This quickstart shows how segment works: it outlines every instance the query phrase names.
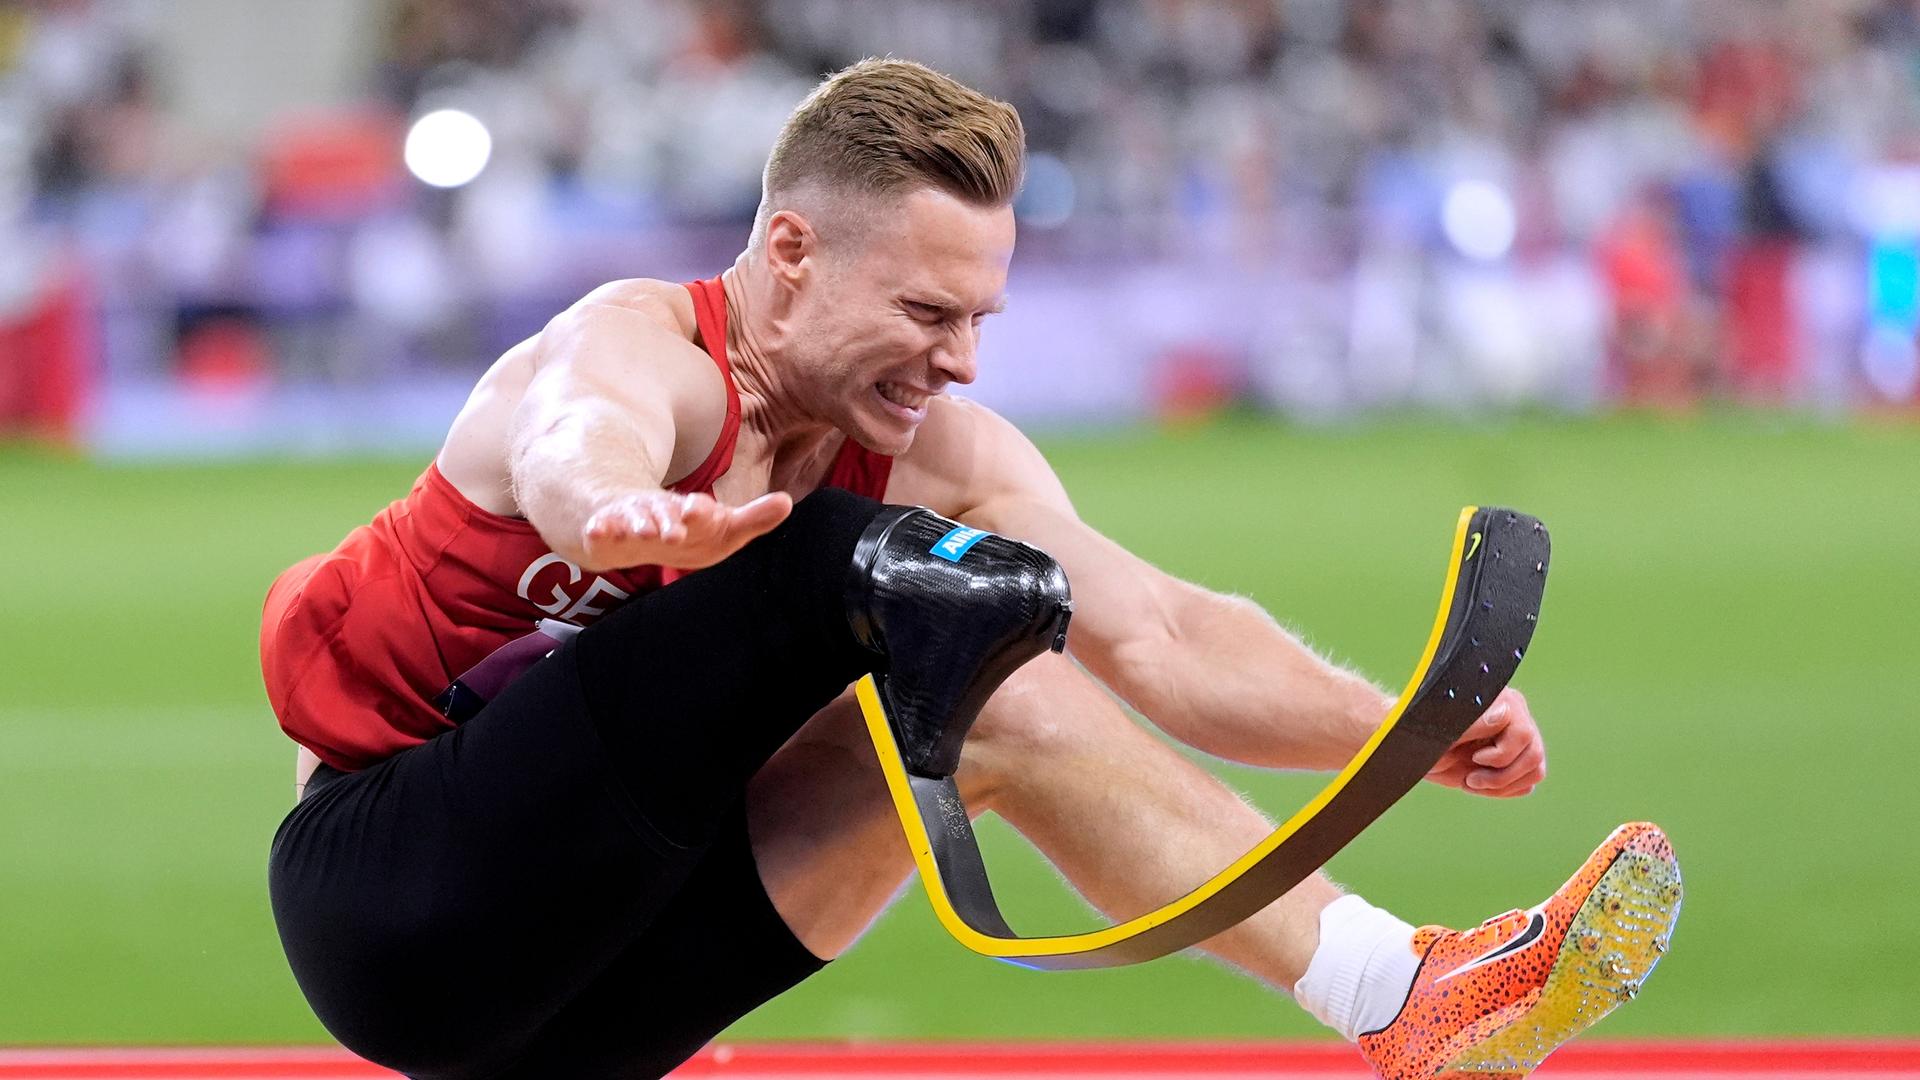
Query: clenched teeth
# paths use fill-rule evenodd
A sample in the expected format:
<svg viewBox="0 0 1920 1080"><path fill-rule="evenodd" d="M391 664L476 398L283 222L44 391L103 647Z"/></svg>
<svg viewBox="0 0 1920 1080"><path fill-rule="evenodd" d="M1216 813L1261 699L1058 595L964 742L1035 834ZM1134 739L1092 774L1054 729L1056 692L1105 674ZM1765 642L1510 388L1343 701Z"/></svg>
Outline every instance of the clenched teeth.
<svg viewBox="0 0 1920 1080"><path fill-rule="evenodd" d="M905 408L914 409L924 407L930 396L909 391L889 382L877 383L879 393L888 400Z"/></svg>

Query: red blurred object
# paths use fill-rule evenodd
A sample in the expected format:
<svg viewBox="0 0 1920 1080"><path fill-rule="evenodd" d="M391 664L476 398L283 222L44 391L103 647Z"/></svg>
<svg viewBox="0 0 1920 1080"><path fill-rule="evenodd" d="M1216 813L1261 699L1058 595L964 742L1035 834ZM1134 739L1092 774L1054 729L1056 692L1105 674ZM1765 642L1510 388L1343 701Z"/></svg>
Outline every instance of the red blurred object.
<svg viewBox="0 0 1920 1080"><path fill-rule="evenodd" d="M398 200L406 186L402 154L404 131L401 119L384 111L368 110L314 114L281 123L268 137L261 161L266 210L271 214L309 218L359 218L371 210Z"/></svg>
<svg viewBox="0 0 1920 1080"><path fill-rule="evenodd" d="M71 444L78 442L82 417L93 390L93 360L99 348L86 290L75 274L60 274L37 301L14 318L0 317L0 434L17 433Z"/></svg>
<svg viewBox="0 0 1920 1080"><path fill-rule="evenodd" d="M178 371L183 382L194 389L216 394L243 392L270 382L272 360L270 347L258 328L241 319L223 318L202 323L183 335L177 347Z"/></svg>
<svg viewBox="0 0 1920 1080"><path fill-rule="evenodd" d="M1789 117L1800 98L1799 67L1785 44L1778 42L1728 42L1710 49L1699 63L1696 76L1694 106L1698 123L1744 157Z"/></svg>
<svg viewBox="0 0 1920 1080"><path fill-rule="evenodd" d="M1655 206L1642 206L1628 211L1600 239L1595 252L1601 274L1611 293L1613 320L1609 344L1610 366L1626 404L1684 410L1697 402L1701 389L1686 352L1687 280L1682 258L1669 223Z"/></svg>
<svg viewBox="0 0 1920 1080"><path fill-rule="evenodd" d="M1197 345L1183 345L1170 349L1159 358L1152 375L1151 390L1154 409L1159 419L1176 423L1197 421L1219 412L1236 398L1236 381L1233 366L1227 357L1217 350Z"/></svg>
<svg viewBox="0 0 1920 1080"><path fill-rule="evenodd" d="M1744 396L1763 403L1783 403L1797 378L1794 344L1797 336L1790 282L1794 247L1783 240L1756 239L1736 251L1730 260L1727 290L1726 347L1735 388Z"/></svg>

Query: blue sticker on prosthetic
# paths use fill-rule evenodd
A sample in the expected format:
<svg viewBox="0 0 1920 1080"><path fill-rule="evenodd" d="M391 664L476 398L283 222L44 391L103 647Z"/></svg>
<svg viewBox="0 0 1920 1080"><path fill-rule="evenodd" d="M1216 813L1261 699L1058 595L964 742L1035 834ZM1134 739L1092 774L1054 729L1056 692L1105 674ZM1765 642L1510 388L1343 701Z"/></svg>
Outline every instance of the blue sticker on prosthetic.
<svg viewBox="0 0 1920 1080"><path fill-rule="evenodd" d="M973 545L990 533L986 530L967 527L956 527L946 534L930 549L930 553L950 562L957 563Z"/></svg>

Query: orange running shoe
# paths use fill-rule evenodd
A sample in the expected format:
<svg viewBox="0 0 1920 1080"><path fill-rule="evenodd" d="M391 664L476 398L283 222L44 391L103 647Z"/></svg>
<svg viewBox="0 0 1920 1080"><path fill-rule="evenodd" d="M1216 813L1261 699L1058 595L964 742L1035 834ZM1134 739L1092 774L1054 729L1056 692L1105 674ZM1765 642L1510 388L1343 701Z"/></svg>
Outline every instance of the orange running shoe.
<svg viewBox="0 0 1920 1080"><path fill-rule="evenodd" d="M1682 902L1681 875L1667 836L1651 823L1631 823L1616 829L1572 878L1541 905L1529 911L1510 911L1466 932L1431 926L1417 930L1412 945L1423 958L1401 1012L1385 1028L1359 1036L1358 1045L1367 1062L1385 1079L1524 1077L1553 1051L1635 994L1667 948Z"/></svg>

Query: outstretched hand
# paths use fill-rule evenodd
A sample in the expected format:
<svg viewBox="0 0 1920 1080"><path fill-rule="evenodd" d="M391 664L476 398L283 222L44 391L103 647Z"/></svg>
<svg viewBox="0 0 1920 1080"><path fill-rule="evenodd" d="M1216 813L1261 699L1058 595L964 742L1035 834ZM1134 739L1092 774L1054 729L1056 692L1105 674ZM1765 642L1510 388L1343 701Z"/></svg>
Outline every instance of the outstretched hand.
<svg viewBox="0 0 1920 1080"><path fill-rule="evenodd" d="M1479 795L1500 798L1528 795L1546 776L1546 755L1543 739L1522 693L1508 686L1426 775L1428 780Z"/></svg>
<svg viewBox="0 0 1920 1080"><path fill-rule="evenodd" d="M594 565L613 567L660 565L680 569L697 569L714 565L785 520L794 503L786 492L769 493L738 507L729 507L708 494L659 491L621 496L598 508L583 526L583 548Z"/></svg>

